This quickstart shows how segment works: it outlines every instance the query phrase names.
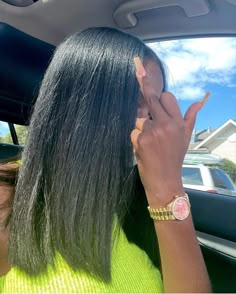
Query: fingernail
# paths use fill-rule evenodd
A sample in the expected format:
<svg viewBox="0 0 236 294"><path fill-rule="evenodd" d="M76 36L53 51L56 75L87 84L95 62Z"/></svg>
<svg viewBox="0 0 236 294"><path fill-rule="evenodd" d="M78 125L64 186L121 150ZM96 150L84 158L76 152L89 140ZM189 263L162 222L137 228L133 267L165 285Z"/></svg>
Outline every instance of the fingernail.
<svg viewBox="0 0 236 294"><path fill-rule="evenodd" d="M141 61L139 57L134 57L134 62L136 69L136 74L141 77L142 77L146 76L146 72Z"/></svg>

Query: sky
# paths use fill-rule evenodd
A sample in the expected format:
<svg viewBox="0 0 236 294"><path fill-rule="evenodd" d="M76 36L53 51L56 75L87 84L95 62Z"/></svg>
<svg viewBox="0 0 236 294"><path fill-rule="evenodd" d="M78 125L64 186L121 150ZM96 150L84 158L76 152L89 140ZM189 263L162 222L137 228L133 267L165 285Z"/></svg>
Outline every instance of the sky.
<svg viewBox="0 0 236 294"><path fill-rule="evenodd" d="M3 122L0 121L0 137L2 137L6 135L9 131L9 127L8 127L7 123Z"/></svg>
<svg viewBox="0 0 236 294"><path fill-rule="evenodd" d="M177 98L183 115L190 105L194 102L202 99L206 91L210 91L211 95L207 103L198 115L197 121L195 127L198 130L210 128L214 129L219 127L229 119L236 119L236 38L203 38L199 39L191 39L150 43L148 44L157 54L165 64L168 78L168 90L172 92ZM4 123L0 122L0 136L4 136L8 131L8 126Z"/></svg>
<svg viewBox="0 0 236 294"><path fill-rule="evenodd" d="M199 113L195 127L199 130L210 128L214 129L219 127L230 118L236 120L236 38L203 38L199 39L191 39L150 43L148 44L156 53L165 64L167 72L168 86L168 90L172 92L178 100L183 115L193 102L200 101L203 97L206 91L210 91L211 95L205 106Z"/></svg>

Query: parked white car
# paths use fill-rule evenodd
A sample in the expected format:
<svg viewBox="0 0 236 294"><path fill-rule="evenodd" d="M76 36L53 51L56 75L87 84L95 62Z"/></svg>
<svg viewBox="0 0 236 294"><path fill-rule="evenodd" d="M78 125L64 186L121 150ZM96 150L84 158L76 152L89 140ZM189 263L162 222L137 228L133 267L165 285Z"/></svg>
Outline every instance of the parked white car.
<svg viewBox="0 0 236 294"><path fill-rule="evenodd" d="M233 182L226 172L221 169L217 167L213 167L204 165L203 164L191 165L184 164L182 168L182 179L184 187L198 190L207 191L207 192L223 194L227 195L236 196L236 188Z"/></svg>

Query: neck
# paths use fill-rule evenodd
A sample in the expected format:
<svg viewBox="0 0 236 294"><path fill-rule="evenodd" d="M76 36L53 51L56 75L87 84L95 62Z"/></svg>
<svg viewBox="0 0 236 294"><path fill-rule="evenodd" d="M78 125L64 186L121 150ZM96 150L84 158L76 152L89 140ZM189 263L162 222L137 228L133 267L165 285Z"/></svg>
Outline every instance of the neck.
<svg viewBox="0 0 236 294"><path fill-rule="evenodd" d="M5 275L10 271L11 267L7 259L8 258L0 258L0 277Z"/></svg>

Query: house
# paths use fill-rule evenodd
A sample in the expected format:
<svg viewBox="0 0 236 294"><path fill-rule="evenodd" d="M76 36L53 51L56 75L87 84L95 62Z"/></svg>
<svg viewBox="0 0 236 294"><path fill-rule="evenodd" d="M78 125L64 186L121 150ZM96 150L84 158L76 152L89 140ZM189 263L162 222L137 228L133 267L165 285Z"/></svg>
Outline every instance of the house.
<svg viewBox="0 0 236 294"><path fill-rule="evenodd" d="M215 130L210 130L210 129L199 132L194 131L192 137L189 148L189 153L208 153L212 154L217 155L223 158L226 158L232 161L236 164L236 121L232 119L227 120L222 126Z"/></svg>

